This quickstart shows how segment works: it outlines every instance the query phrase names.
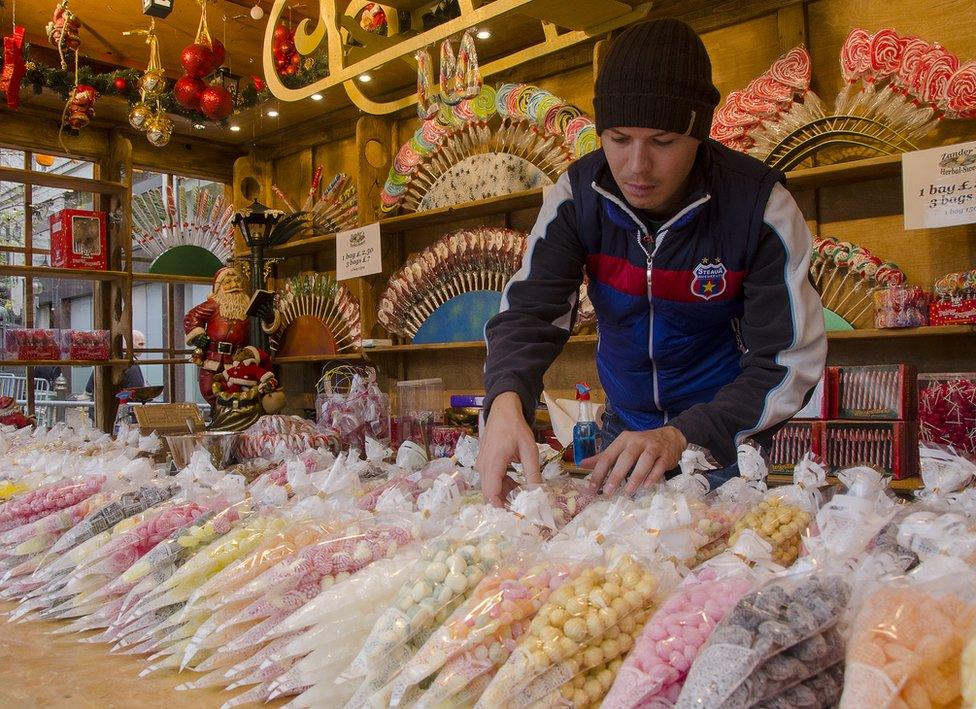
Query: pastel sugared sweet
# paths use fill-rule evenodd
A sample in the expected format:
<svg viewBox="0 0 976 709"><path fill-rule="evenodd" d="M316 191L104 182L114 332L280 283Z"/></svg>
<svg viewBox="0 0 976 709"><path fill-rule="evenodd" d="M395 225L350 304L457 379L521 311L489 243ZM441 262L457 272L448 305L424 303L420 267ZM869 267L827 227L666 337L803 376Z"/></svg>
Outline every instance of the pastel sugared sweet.
<svg viewBox="0 0 976 709"><path fill-rule="evenodd" d="M621 709L652 704L658 701L672 702L677 698L691 665L717 624L752 586L751 580L743 576L717 578L714 569L705 569L694 576L689 576L650 619L624 664L603 704L608 709Z"/></svg>
<svg viewBox="0 0 976 709"><path fill-rule="evenodd" d="M783 566L789 566L797 559L801 545L801 535L810 523L811 517L809 513L795 506L783 502L777 497L771 496L766 498L735 523L728 545L733 546L744 529L751 529L773 545L772 560Z"/></svg>
<svg viewBox="0 0 976 709"><path fill-rule="evenodd" d="M478 703L479 707L499 706L516 697L519 702L529 703L544 698L552 687L560 687L584 673L607 662L622 653L621 643L603 645L606 639L615 641L625 635L623 647L630 648L638 624L642 624L652 610L658 585L656 577L632 557L623 553L608 564L589 567L555 590L530 624L529 631L518 647L485 690Z"/></svg>
<svg viewBox="0 0 976 709"><path fill-rule="evenodd" d="M937 593L916 587L887 586L866 598L854 622L852 635L848 644L847 681L841 703L842 709L880 704L913 707L958 705L964 689L960 672L964 646L976 615L976 608L971 597L963 598L951 592Z"/></svg>

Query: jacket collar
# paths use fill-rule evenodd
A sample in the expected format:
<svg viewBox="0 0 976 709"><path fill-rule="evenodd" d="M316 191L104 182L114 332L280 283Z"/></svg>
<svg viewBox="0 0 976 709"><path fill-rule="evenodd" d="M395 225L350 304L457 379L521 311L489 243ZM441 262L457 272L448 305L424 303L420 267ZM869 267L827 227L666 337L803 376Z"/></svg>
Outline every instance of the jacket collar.
<svg viewBox="0 0 976 709"><path fill-rule="evenodd" d="M613 177L601 147L600 151L602 159L591 186L603 199L604 205L611 220L619 226L626 229L636 228L644 234L652 232L637 210L628 203ZM682 224L691 219L701 205L711 199L707 187L712 158L708 141L702 141L697 152L691 175L691 188L682 205L669 220L658 231L663 231Z"/></svg>

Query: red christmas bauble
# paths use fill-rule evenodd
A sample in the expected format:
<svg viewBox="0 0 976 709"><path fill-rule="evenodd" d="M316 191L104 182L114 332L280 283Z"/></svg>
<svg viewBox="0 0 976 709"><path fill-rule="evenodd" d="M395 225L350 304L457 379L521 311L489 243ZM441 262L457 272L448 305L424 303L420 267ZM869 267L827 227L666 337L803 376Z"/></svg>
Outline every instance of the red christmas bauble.
<svg viewBox="0 0 976 709"><path fill-rule="evenodd" d="M182 76L175 84L173 90L174 96L178 104L184 108L191 110L199 110L201 97L202 93L206 87L205 83L199 78L191 76Z"/></svg>
<svg viewBox="0 0 976 709"><path fill-rule="evenodd" d="M200 110L204 115L213 120L222 120L231 114L233 110L233 98L229 92L221 86L215 86L211 85L204 88L201 94L200 101Z"/></svg>
<svg viewBox="0 0 976 709"><path fill-rule="evenodd" d="M290 76L296 75L298 71L297 67L293 65L288 65L284 70L284 74Z"/></svg>
<svg viewBox="0 0 976 709"><path fill-rule="evenodd" d="M113 85L116 91L120 93L125 93L128 88L128 84L127 80L123 77L118 77L114 79Z"/></svg>
<svg viewBox="0 0 976 709"><path fill-rule="evenodd" d="M293 40L289 39L280 44L279 47L282 52L285 56L289 56L296 51L295 45Z"/></svg>
<svg viewBox="0 0 976 709"><path fill-rule="evenodd" d="M295 53L292 54L290 59L289 64L296 67L300 66L301 58L299 54Z"/></svg>
<svg viewBox="0 0 976 709"><path fill-rule="evenodd" d="M218 40L212 38L211 50L213 57L213 64L211 70L212 72L224 64L226 56L226 51L224 45Z"/></svg>
<svg viewBox="0 0 976 709"><path fill-rule="evenodd" d="M252 82L254 87L256 91L262 91L266 88L266 84L262 77L252 76Z"/></svg>
<svg viewBox="0 0 976 709"><path fill-rule="evenodd" d="M275 28L274 33L274 39L278 41L291 38L292 34L288 27L284 25L280 25Z"/></svg>
<svg viewBox="0 0 976 709"><path fill-rule="evenodd" d="M209 72L214 60L213 54L209 48L201 44L191 44L182 50L180 59L182 65L189 76L194 77L203 77Z"/></svg>

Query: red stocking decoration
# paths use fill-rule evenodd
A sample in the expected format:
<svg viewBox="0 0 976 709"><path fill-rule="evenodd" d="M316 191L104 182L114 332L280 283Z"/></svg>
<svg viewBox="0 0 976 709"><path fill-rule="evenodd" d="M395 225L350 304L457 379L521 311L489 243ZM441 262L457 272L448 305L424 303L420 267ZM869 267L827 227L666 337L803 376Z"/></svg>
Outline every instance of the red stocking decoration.
<svg viewBox="0 0 976 709"><path fill-rule="evenodd" d="M0 92L5 98L8 107L14 109L18 107L20 94L20 84L25 72L25 64L23 56L23 48L25 32L25 27L15 25L12 36L3 37L4 49L3 68L0 78Z"/></svg>

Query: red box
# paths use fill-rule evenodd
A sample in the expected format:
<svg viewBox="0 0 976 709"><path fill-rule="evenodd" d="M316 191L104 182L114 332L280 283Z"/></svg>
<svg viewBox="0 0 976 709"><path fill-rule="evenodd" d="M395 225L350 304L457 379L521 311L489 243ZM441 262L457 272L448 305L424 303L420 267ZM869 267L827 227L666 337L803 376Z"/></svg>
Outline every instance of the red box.
<svg viewBox="0 0 976 709"><path fill-rule="evenodd" d="M895 365L886 365L831 367L827 378L832 389L830 419L881 420L917 420L917 369L911 365Z"/></svg>
<svg viewBox="0 0 976 709"><path fill-rule="evenodd" d="M929 306L929 319L931 325L976 324L976 298L965 298L958 300L933 300Z"/></svg>
<svg viewBox="0 0 976 709"><path fill-rule="evenodd" d="M60 268L105 270L107 262L106 231L106 212L84 210L64 209L50 216L51 267Z"/></svg>
<svg viewBox="0 0 976 709"><path fill-rule="evenodd" d="M862 465L868 465L883 471L894 479L904 479L915 475L919 472L918 425L916 421L828 421L824 423L822 448L827 465L833 470Z"/></svg>
<svg viewBox="0 0 976 709"><path fill-rule="evenodd" d="M797 462L801 460L806 453L811 452L815 455L822 457L823 433L824 421L804 421L790 420L774 435L769 453L769 471L777 473L792 473Z"/></svg>

